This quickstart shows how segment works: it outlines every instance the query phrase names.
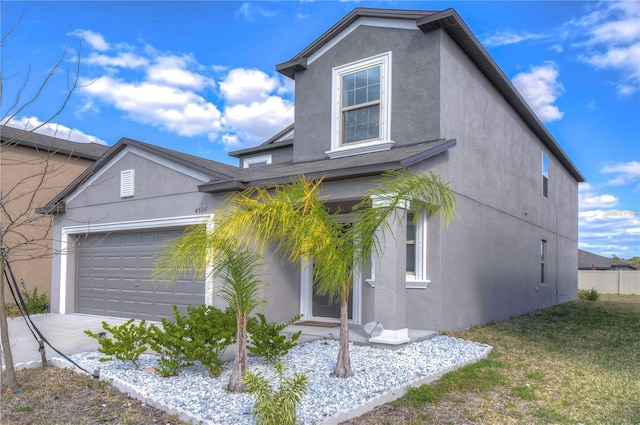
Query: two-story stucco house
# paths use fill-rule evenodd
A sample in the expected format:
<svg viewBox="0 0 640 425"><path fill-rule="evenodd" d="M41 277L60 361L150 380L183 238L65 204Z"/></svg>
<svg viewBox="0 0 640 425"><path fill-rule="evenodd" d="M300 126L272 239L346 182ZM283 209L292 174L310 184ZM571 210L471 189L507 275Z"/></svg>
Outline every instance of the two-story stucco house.
<svg viewBox="0 0 640 425"><path fill-rule="evenodd" d="M167 313L169 304L212 302L212 296L198 283L182 282L168 289L151 287L149 263L157 243L217 208L228 193L253 186L287 182L302 174L314 178L323 177L327 208L339 208L348 223L350 209L385 170L405 168L417 174L431 170L449 182L456 196L457 216L447 228L437 216L419 217L416 226L400 223L381 254L354 279L350 321L358 325L377 320L389 331L389 342L402 341L405 329L452 330L516 315L576 298L577 294L577 238L578 184L584 178L453 8L440 12L401 10L355 9L294 57L276 66L278 72L295 81L295 123L259 146L230 153L240 161L237 168L124 139L48 206L59 209L55 221L56 238L67 252L54 263L55 307L59 311L153 318ZM265 291L265 311L269 320L285 320L299 313L309 320L337 320L338 310L313 293L312 266L280 265L267 255L265 277L270 284Z"/></svg>
<svg viewBox="0 0 640 425"><path fill-rule="evenodd" d="M109 148L105 145L94 143L82 143L3 125L0 128L0 201L2 205L1 223L3 234L3 245L7 248L12 273L21 288L30 292L37 289L39 293L51 293L52 250L52 217L37 215L35 209L42 206L75 179Z"/></svg>

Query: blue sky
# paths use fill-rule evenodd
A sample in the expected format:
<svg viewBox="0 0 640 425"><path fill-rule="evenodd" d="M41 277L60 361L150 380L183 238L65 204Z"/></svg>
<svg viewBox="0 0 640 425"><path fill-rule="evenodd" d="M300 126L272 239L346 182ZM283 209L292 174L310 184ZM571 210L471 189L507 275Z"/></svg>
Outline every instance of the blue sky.
<svg viewBox="0 0 640 425"><path fill-rule="evenodd" d="M587 179L580 187L579 248L604 255L640 256L640 2L520 1L514 2L328 1L192 2L4 1L2 7L2 93L0 119L16 127L29 127L50 121L38 131L78 141L91 141L113 145L122 136L236 165L236 159L228 157L226 152L258 144L293 122L295 84L275 71L275 65L289 60L354 7L438 10L454 7L527 101ZM64 101L80 57L78 87L65 105ZM34 102L30 102L57 63L59 67Z"/></svg>

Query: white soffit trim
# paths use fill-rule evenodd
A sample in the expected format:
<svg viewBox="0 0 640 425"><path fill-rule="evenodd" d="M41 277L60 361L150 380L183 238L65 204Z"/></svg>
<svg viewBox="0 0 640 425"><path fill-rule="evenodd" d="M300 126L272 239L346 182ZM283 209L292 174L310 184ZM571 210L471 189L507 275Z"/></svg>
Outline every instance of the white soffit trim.
<svg viewBox="0 0 640 425"><path fill-rule="evenodd" d="M386 28L390 28L414 30L420 31L414 20L394 19L375 18L369 17L362 17L353 23L339 34L333 38L326 44L319 49L310 56L307 61L308 66L354 31L361 26L368 26Z"/></svg>
<svg viewBox="0 0 640 425"><path fill-rule="evenodd" d="M139 230L160 228L173 227L179 227L192 225L202 223L213 216L209 214L203 215L197 215L139 220L105 223L98 223L73 226L66 226L61 229L62 235L73 234L112 232L130 230Z"/></svg>
<svg viewBox="0 0 640 425"><path fill-rule="evenodd" d="M72 194L66 199L67 203L72 201L77 196L90 186L126 155L131 153L165 167L203 182L210 182L210 176L192 169L191 168L165 158L153 154L136 147L127 146L120 152L110 160L108 164L104 166L84 183Z"/></svg>

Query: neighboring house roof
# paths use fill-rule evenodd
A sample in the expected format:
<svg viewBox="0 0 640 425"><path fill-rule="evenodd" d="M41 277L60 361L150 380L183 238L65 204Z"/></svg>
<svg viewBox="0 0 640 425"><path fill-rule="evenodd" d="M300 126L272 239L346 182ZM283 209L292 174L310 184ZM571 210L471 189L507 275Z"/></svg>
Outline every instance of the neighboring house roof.
<svg viewBox="0 0 640 425"><path fill-rule="evenodd" d="M415 20L417 27L425 33L439 29L445 30L488 79L498 90L524 121L551 151L578 182L585 182L584 177L513 85L509 79L500 68L454 9L448 9L440 12L407 10L356 8L290 60L275 67L277 71L293 79L296 72L307 68L309 58L317 52L354 22L361 18L375 18Z"/></svg>
<svg viewBox="0 0 640 425"><path fill-rule="evenodd" d="M97 161L110 147L100 144L75 142L71 140L58 138L40 134L35 132L2 125L0 128L0 139L2 143L10 143L16 145L23 146L54 153Z"/></svg>
<svg viewBox="0 0 640 425"><path fill-rule="evenodd" d="M229 165L157 146L126 138L121 138L118 142L60 193L53 199L43 207L38 209L38 213L59 213L64 212L64 201L70 195L99 170L111 161L115 156L128 147L135 147L145 151L184 165L208 175L213 180L229 180L233 178L239 169Z"/></svg>
<svg viewBox="0 0 640 425"><path fill-rule="evenodd" d="M579 270L616 270L623 269L636 270L636 267L624 261L616 259L609 258L589 252L582 250L578 250L578 266Z"/></svg>
<svg viewBox="0 0 640 425"><path fill-rule="evenodd" d="M456 139L440 139L412 145L398 147L388 150L340 158L331 159L327 158L322 160L299 163L288 163L238 170L238 178L231 180L206 183L199 186L200 191L214 193L243 189L249 187L291 182L292 178L303 174L310 179L322 178L326 181L380 174L384 171L408 167L448 150L456 145Z"/></svg>

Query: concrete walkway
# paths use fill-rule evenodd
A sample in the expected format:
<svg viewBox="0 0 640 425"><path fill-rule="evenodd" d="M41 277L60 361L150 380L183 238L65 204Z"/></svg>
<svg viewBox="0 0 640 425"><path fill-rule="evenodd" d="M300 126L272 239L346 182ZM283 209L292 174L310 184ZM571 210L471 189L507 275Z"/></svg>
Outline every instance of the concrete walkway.
<svg viewBox="0 0 640 425"><path fill-rule="evenodd" d="M90 330L96 333L103 331L102 320L112 325L120 325L128 320L123 318L109 317L80 314L44 314L31 316L33 322L47 341L58 350L66 355L90 351L96 351L99 347L98 341L84 334L84 330ZM39 351L39 346L23 318L9 318L8 327L14 364L17 369L41 366L41 355ZM339 329L337 325L332 327L326 327L299 325L291 325L285 329L285 333L303 332L298 342L305 342L324 338L339 339ZM368 344L368 337L362 326L353 325L349 327L349 339L357 344ZM432 331L409 330L409 338L413 341L423 340L435 336L438 332ZM62 357L45 343L45 350L48 361L53 357ZM233 359L234 347L229 347L225 352L222 361L229 361ZM400 346L378 346L394 349Z"/></svg>

